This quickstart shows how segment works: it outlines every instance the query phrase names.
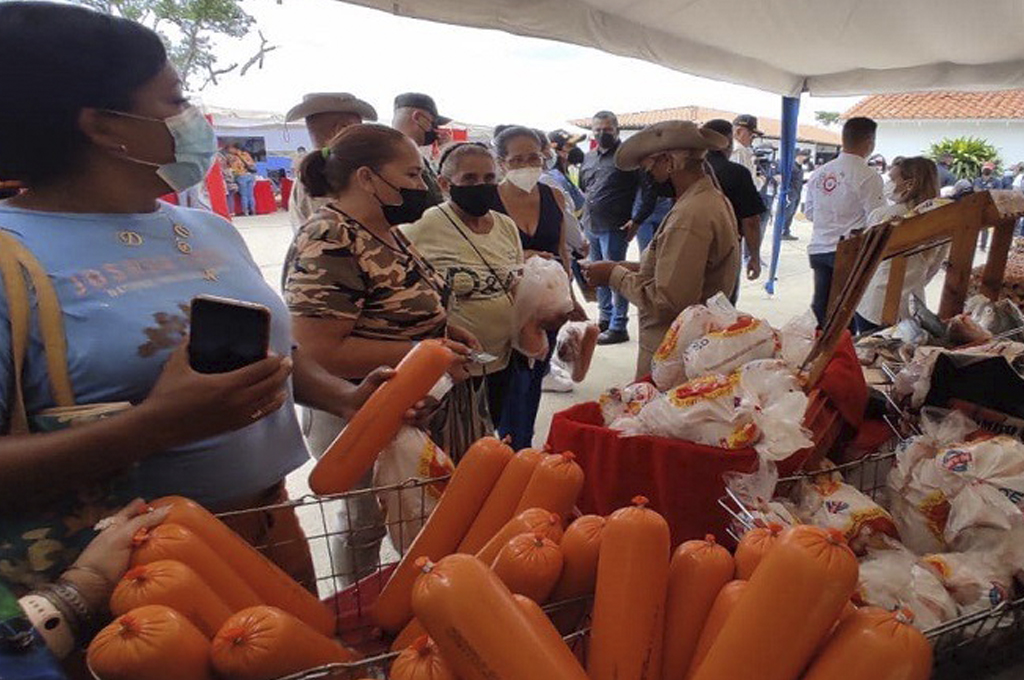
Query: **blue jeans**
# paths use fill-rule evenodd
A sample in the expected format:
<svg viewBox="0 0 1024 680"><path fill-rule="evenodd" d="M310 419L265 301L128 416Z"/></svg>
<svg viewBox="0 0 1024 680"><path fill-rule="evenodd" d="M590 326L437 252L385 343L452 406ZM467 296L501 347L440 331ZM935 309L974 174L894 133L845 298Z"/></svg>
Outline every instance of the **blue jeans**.
<svg viewBox="0 0 1024 680"><path fill-rule="evenodd" d="M619 262L625 260L628 244L625 231L617 229L612 231L587 234L591 245L590 259L594 261L607 260ZM619 294L614 292L608 287L599 287L597 291L601 322L607 322L610 330L625 331L627 326L629 302Z"/></svg>
<svg viewBox="0 0 1024 680"><path fill-rule="evenodd" d="M500 438L511 437L511 447L516 451L532 446L535 423L541 398L543 380L550 369L550 360L553 353L557 337L557 331L548 331L548 337L550 350L545 360L535 360L531 368L529 359L517 351L513 351L509 365L505 371L505 391L500 418L493 416Z"/></svg>
<svg viewBox="0 0 1024 680"><path fill-rule="evenodd" d="M241 202L241 209L243 214L247 215L251 215L255 214L255 199L254 195L255 175L251 174L241 174L236 176L236 181L238 185Z"/></svg>
<svg viewBox="0 0 1024 680"><path fill-rule="evenodd" d="M670 210L673 204L672 200L665 198L659 198L657 202L654 210L648 219L643 222L637 233L637 239L641 254L646 250L649 244L653 239L655 232Z"/></svg>

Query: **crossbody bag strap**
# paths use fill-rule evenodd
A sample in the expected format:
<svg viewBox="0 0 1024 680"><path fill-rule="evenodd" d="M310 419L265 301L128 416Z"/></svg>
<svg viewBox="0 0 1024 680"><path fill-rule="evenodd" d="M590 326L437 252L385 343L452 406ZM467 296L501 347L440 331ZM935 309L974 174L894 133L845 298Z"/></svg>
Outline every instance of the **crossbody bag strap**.
<svg viewBox="0 0 1024 680"><path fill-rule="evenodd" d="M468 235L459 227L457 223L447 212L442 206L440 210L445 216L457 232L464 238L500 285L511 304L515 304L514 297L511 291L506 287L505 283L491 264Z"/></svg>
<svg viewBox="0 0 1024 680"><path fill-rule="evenodd" d="M60 303L52 281L39 261L18 239L0 230L0 245L5 253L11 254L17 263L16 276L8 277L5 270L5 286L8 278L16 278L20 284L19 299L14 304L18 306L24 305L24 325L21 363L23 367L28 341L28 314L29 298L22 271L26 272L35 294L39 324L47 365L47 370L54 404L59 407L70 407L75 405L74 394L67 364L67 344ZM14 316L12 313L12 334ZM20 381L20 374L15 381Z"/></svg>
<svg viewBox="0 0 1024 680"><path fill-rule="evenodd" d="M29 332L29 307L28 294L22 269L11 245L14 239L0 230L0 273L6 294L11 335L12 369L14 378L13 393L10 400L9 429L10 434L27 434L29 429L22 382L23 368L27 347Z"/></svg>

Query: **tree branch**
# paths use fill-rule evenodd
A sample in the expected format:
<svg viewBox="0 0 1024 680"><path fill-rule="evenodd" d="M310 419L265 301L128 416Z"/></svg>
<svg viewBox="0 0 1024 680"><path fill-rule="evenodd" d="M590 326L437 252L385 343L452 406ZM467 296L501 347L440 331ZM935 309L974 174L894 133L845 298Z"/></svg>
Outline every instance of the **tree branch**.
<svg viewBox="0 0 1024 680"><path fill-rule="evenodd" d="M258 68L262 70L265 55L270 52L279 48L279 46L273 45L269 45L262 31L258 31L261 43L256 54L247 61L242 67L239 73L240 76L245 76L249 69L253 66L258 64Z"/></svg>

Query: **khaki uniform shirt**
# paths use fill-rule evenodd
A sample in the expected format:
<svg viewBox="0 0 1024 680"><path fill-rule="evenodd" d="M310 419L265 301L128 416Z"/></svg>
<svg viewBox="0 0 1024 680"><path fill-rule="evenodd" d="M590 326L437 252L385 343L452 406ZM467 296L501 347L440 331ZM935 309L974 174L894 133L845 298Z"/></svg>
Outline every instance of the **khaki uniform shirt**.
<svg viewBox="0 0 1024 680"><path fill-rule="evenodd" d="M736 288L741 263L737 224L731 205L708 177L704 177L688 189L676 202L662 223L644 254L637 273L619 265L612 272L610 286L639 308L640 356L638 360L638 377L649 373L651 357L676 316L688 306L702 303L720 291L730 297Z"/></svg>
<svg viewBox="0 0 1024 680"><path fill-rule="evenodd" d="M330 200L326 197L313 198L309 196L300 178L296 172L289 201L289 218L293 233L298 233L299 229L316 214L319 209L326 206Z"/></svg>

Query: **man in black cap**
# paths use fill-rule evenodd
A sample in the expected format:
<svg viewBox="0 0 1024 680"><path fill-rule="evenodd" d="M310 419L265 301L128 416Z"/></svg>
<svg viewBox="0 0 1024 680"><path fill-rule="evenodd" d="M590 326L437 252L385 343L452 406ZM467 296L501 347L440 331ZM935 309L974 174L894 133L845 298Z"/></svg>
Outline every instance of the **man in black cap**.
<svg viewBox="0 0 1024 680"><path fill-rule="evenodd" d="M748 169L759 192L764 184L764 178L759 176L757 169L755 156L752 145L755 138L763 136L763 132L758 127L758 120L755 116L748 114L741 114L732 121L733 130L733 138L735 142L731 160L742 165Z"/></svg>
<svg viewBox="0 0 1024 680"><path fill-rule="evenodd" d="M432 145L438 138L438 127L451 122L451 118L439 115L437 107L432 97L421 93L405 93L397 96L394 101L394 114L392 126L407 136L419 147ZM437 205L443 202L444 198L438 183L436 173L428 161L425 161L422 177L431 197L432 205Z"/></svg>

